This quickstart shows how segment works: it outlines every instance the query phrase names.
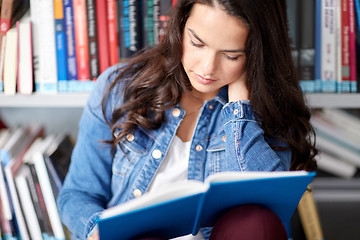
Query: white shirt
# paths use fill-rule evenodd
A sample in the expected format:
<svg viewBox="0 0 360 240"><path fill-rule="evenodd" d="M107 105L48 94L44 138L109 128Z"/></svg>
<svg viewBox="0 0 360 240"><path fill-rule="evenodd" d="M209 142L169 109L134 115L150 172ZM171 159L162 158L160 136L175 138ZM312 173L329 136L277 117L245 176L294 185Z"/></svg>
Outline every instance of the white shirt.
<svg viewBox="0 0 360 240"><path fill-rule="evenodd" d="M153 180L149 187L149 192L157 190L170 183L181 181L187 181L188 169L188 163L190 151L191 141L187 142L183 142L176 134L173 140L166 155ZM195 237L191 234L184 236L173 238L173 240L202 240L203 238L200 231Z"/></svg>

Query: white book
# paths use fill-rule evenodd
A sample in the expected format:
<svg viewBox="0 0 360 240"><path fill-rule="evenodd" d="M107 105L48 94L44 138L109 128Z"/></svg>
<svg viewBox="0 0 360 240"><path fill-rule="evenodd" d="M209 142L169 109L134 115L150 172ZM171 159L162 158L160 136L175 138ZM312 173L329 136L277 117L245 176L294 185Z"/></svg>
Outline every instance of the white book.
<svg viewBox="0 0 360 240"><path fill-rule="evenodd" d="M36 35L34 39L36 39L37 48L38 54L38 65L39 69L38 76L36 76L37 85L39 92L44 93L57 93L57 69L56 54L55 35L54 12L54 8L53 1L36 0L31 2L31 4L34 4L34 9L31 10L32 20L32 25L34 29L33 35ZM33 15L33 10L35 12Z"/></svg>
<svg viewBox="0 0 360 240"><path fill-rule="evenodd" d="M328 139L321 136L317 136L316 141L316 147L319 148L322 152L326 152L336 156L338 156L342 159L351 163L357 166L358 167L360 167L360 154L342 146Z"/></svg>
<svg viewBox="0 0 360 240"><path fill-rule="evenodd" d="M18 151L20 151L23 145L24 140L29 131L28 129L20 126L15 129L10 135L10 137L7 142L0 150L0 157L3 164L5 165L9 163L12 157L14 157Z"/></svg>
<svg viewBox="0 0 360 240"><path fill-rule="evenodd" d="M17 89L18 93L30 95L33 91L33 68L32 64L33 60L32 51L32 37L31 22L29 16L25 15L21 20L17 22L18 36L18 68Z"/></svg>
<svg viewBox="0 0 360 240"><path fill-rule="evenodd" d="M42 239L42 235L38 219L35 210L31 197L30 191L27 184L25 168L23 166L19 171L15 177L15 182L19 195L20 203L24 212L24 214L25 220L29 230L29 234L32 240L33 239Z"/></svg>
<svg viewBox="0 0 360 240"><path fill-rule="evenodd" d="M13 219L10 202L10 198L8 194L6 182L5 184L5 178L3 165L0 161L0 193L2 204L2 210L4 213L4 217L9 220Z"/></svg>
<svg viewBox="0 0 360 240"><path fill-rule="evenodd" d="M17 70L17 32L16 28L11 28L6 34L5 50L4 63L4 93L7 95L14 95L16 92Z"/></svg>
<svg viewBox="0 0 360 240"><path fill-rule="evenodd" d="M8 185L11 197L12 204L13 206L17 224L18 225L22 240L30 240L30 237L27 228L23 213L20 204L19 198L17 193L12 170L12 165L15 161L10 161L10 163L5 166L5 175Z"/></svg>
<svg viewBox="0 0 360 240"><path fill-rule="evenodd" d="M329 119L343 130L343 134L347 135L356 144L360 142L360 120L359 118L344 111L339 109L330 109L326 108L322 110L323 117L324 116Z"/></svg>
<svg viewBox="0 0 360 240"><path fill-rule="evenodd" d="M343 160L339 157L337 156L333 156L325 152L321 152L317 157L316 160L318 168L324 171L343 178L351 178L355 175L357 171L357 167L353 164Z"/></svg>
<svg viewBox="0 0 360 240"><path fill-rule="evenodd" d="M360 154L360 147L359 142L355 141L344 132L343 128L334 122L333 119L327 118L325 117L321 114L316 113L312 115L311 121L310 121L315 130L317 137L318 135L333 141L340 145L350 148L356 151Z"/></svg>
<svg viewBox="0 0 360 240"><path fill-rule="evenodd" d="M65 239L64 230L60 218L53 191L51 186L50 179L45 163L44 158L44 152L38 151L33 154L32 159L38 176L40 187L43 193L44 199L45 204L47 209L51 225L53 230L54 236L57 239ZM46 138L44 142L46 146L50 146L52 139Z"/></svg>
<svg viewBox="0 0 360 240"><path fill-rule="evenodd" d="M336 21L336 17L335 0L322 0L321 23L321 37L322 41L321 46L321 71L322 87L322 91L327 92L336 92L336 79L337 75L336 71L337 67L337 61L336 57L337 53Z"/></svg>

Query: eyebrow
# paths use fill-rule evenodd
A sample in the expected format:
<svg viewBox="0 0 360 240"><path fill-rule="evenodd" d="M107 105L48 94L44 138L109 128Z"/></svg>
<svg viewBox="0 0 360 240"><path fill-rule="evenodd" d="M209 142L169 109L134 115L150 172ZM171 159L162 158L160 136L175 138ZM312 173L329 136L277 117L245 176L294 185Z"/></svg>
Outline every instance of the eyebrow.
<svg viewBox="0 0 360 240"><path fill-rule="evenodd" d="M223 50L219 50L222 52L238 53L240 52L243 53L246 51L243 49L233 49L229 50L225 49ZM205 44L206 46L206 44L195 32L195 31L189 28L188 29L188 30L193 36L194 37L203 44Z"/></svg>

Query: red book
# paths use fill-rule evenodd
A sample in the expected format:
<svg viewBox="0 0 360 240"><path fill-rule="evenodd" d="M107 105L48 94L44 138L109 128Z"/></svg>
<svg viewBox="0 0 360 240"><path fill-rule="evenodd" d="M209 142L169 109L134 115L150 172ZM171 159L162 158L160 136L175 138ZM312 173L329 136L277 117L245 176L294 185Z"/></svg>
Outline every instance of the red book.
<svg viewBox="0 0 360 240"><path fill-rule="evenodd" d="M98 49L99 71L101 73L105 71L110 65L109 46L108 34L107 21L107 0L96 0L96 21L97 33Z"/></svg>
<svg viewBox="0 0 360 240"><path fill-rule="evenodd" d="M108 33L109 39L108 37L109 43L110 64L110 65L114 65L118 63L119 61L119 44L118 27L117 20L118 22L117 11L117 0L107 0L107 11Z"/></svg>
<svg viewBox="0 0 360 240"><path fill-rule="evenodd" d="M86 3L86 0L73 0L74 18L75 43L77 60L78 76L78 80L90 80L90 74L89 51L89 45L87 27Z"/></svg>
<svg viewBox="0 0 360 240"><path fill-rule="evenodd" d="M348 3L349 5L349 0L341 0L341 67L341 92L349 92L350 90L349 79L350 81L350 62L349 41L349 10Z"/></svg>
<svg viewBox="0 0 360 240"><path fill-rule="evenodd" d="M356 55L356 39L355 34L356 36L355 27L355 16L354 1L350 0L348 5L349 7L349 47L350 61L349 59L350 65L350 91L353 92L357 92L357 73L356 64L357 66L356 60L357 62Z"/></svg>

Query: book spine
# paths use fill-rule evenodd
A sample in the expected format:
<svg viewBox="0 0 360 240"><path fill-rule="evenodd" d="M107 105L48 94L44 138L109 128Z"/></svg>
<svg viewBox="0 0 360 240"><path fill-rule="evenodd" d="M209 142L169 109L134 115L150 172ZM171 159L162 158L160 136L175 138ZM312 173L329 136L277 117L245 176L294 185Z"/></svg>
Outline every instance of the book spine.
<svg viewBox="0 0 360 240"><path fill-rule="evenodd" d="M339 33L341 37L341 77L340 81L341 87L339 91L340 92L350 92L350 61L349 40L349 7L348 9L349 0L341 0L341 32Z"/></svg>
<svg viewBox="0 0 360 240"><path fill-rule="evenodd" d="M321 68L322 88L322 92L336 92L336 42L335 19L335 6L334 1L323 0L322 5L321 18L322 16L321 25L322 42L321 44L322 50L321 49L322 58L321 62L322 70Z"/></svg>
<svg viewBox="0 0 360 240"><path fill-rule="evenodd" d="M78 78L77 71L77 63L75 43L74 19L73 4L73 0L63 0L64 10L65 27L66 39L66 43L67 49L66 47L67 69L67 76L68 82L67 91L70 92L75 91Z"/></svg>
<svg viewBox="0 0 360 240"><path fill-rule="evenodd" d="M110 65L114 65L118 63L119 61L119 38L118 25L117 20L118 22L117 1L115 0L107 0L107 16L108 36L109 43L110 61Z"/></svg>
<svg viewBox="0 0 360 240"><path fill-rule="evenodd" d="M32 93L34 88L33 83L33 65L32 42L32 25L30 21L26 21L24 22L19 22L18 37L19 46L18 49L18 53L19 57L18 62L18 83L17 88L18 93L30 95Z"/></svg>
<svg viewBox="0 0 360 240"><path fill-rule="evenodd" d="M154 45L157 45L159 43L160 37L160 27L159 23L160 11L160 0L153 0L153 24L154 40Z"/></svg>
<svg viewBox="0 0 360 240"><path fill-rule="evenodd" d="M322 22L322 0L315 0L315 68L314 72L315 78L315 91L317 92L321 92L322 77L321 74L322 64L321 66L322 52L321 42L322 40L322 36L321 32L322 32L321 28Z"/></svg>
<svg viewBox="0 0 360 240"><path fill-rule="evenodd" d="M131 56L139 51L143 47L142 24L142 18L141 20L142 14L141 8L143 3L140 1L123 0L118 2L119 23L120 29L119 33L120 51L120 59L125 59Z"/></svg>
<svg viewBox="0 0 360 240"><path fill-rule="evenodd" d="M22 170L17 174L15 178L15 182L19 196L19 198L24 214L25 221L28 228L31 239L42 239L42 235L39 223L34 207L26 180Z"/></svg>
<svg viewBox="0 0 360 240"><path fill-rule="evenodd" d="M3 78L4 64L4 59L5 53L4 55L5 49L5 35L7 31L11 28L11 23L13 4L14 0L5 0L1 1L0 24L0 91L4 91L4 87L3 86L4 82Z"/></svg>
<svg viewBox="0 0 360 240"><path fill-rule="evenodd" d="M35 153L34 156L34 163L36 171L39 181L41 189L43 193L44 200L49 216L50 222L53 230L54 236L54 237L58 239L65 239L64 229L63 229L56 203L53 192L51 187L50 182L49 176L47 171L43 156L41 153Z"/></svg>
<svg viewBox="0 0 360 240"><path fill-rule="evenodd" d="M54 1L47 1L37 0L35 4L36 6L35 11L36 9L35 17L37 18L35 22L36 26L34 26L37 30L34 32L39 35L35 38L38 40L39 68L39 74L38 78L39 86L39 91L42 93L57 93L57 72L55 36L54 11Z"/></svg>
<svg viewBox="0 0 360 240"><path fill-rule="evenodd" d="M90 73L90 79L94 81L96 80L99 74L99 70L98 51L97 32L95 8L96 4L95 0L88 0L86 1L87 5L87 15L88 31L89 47L89 51Z"/></svg>
<svg viewBox="0 0 360 240"><path fill-rule="evenodd" d="M303 88L307 92L315 92L315 76L314 72L315 56L314 35L315 27L315 5L313 0L302 0L300 6L300 39L299 46L299 75Z"/></svg>
<svg viewBox="0 0 360 240"><path fill-rule="evenodd" d="M4 63L4 93L7 95L14 95L16 92L17 70L17 60L18 41L17 32L16 28L11 28L6 34L5 52Z"/></svg>
<svg viewBox="0 0 360 240"><path fill-rule="evenodd" d="M109 46L108 34L107 23L107 18L104 16L107 16L107 1L105 0L96 0L96 26L98 45L99 69L99 73L101 73L105 71L110 65Z"/></svg>
<svg viewBox="0 0 360 240"><path fill-rule="evenodd" d="M354 0L349 0L349 39L350 59L350 92L357 92L357 70L356 68L357 62L356 55L357 57L356 50L356 42L355 21L355 11Z"/></svg>
<svg viewBox="0 0 360 240"><path fill-rule="evenodd" d="M142 6L143 14L143 38L144 46L146 47L150 47L154 46L154 1L152 0L143 0L143 8Z"/></svg>
<svg viewBox="0 0 360 240"><path fill-rule="evenodd" d="M34 205L36 214L41 228L42 233L51 236L53 235L52 230L50 225L50 221L47 213L39 183L36 173L34 165L30 164L25 164L27 173L26 179L29 186L30 191L32 200Z"/></svg>
<svg viewBox="0 0 360 240"><path fill-rule="evenodd" d="M160 42L163 36L164 35L168 20L169 20L169 11L171 10L172 6L172 1L170 0L160 0L160 6L159 23L159 40Z"/></svg>
<svg viewBox="0 0 360 240"><path fill-rule="evenodd" d="M73 0L74 18L75 41L77 61L78 76L78 80L83 81L90 81L90 75L89 52L89 46L87 29L87 25L86 0Z"/></svg>
<svg viewBox="0 0 360 240"><path fill-rule="evenodd" d="M57 70L58 88L59 92L66 92L67 90L67 64L66 51L65 28L64 11L63 0L54 0L54 12L55 30L56 48L57 66Z"/></svg>

